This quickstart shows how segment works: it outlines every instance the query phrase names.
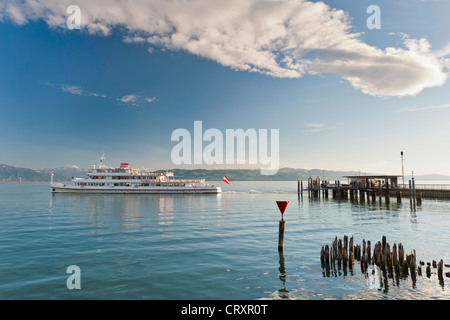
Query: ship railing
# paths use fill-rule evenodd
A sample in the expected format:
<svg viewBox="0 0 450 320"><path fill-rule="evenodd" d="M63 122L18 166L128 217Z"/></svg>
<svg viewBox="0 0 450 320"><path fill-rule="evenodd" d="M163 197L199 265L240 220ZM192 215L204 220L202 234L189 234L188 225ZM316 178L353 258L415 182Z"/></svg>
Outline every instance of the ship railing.
<svg viewBox="0 0 450 320"><path fill-rule="evenodd" d="M168 182L173 183L171 182L178 183L205 183L205 179L171 179L164 182Z"/></svg>

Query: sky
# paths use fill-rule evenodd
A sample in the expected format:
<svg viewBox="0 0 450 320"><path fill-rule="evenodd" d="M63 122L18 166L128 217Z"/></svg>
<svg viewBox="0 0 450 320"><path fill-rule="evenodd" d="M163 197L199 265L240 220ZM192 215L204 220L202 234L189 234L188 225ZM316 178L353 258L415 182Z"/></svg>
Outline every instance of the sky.
<svg viewBox="0 0 450 320"><path fill-rule="evenodd" d="M256 166L237 164L174 164L170 153L178 142L170 140L175 129L183 128L194 134L194 121L202 121L203 130L214 128L225 134L227 129L279 129L279 167L340 170L370 173L401 174L400 152L404 151L404 170L418 175L437 173L450 175L450 86L449 82L450 58L450 2L446 0L336 0L318 1L296 0L193 0L189 1L167 0L94 1L82 0L0 1L0 163L36 169L51 168L73 165L89 169L105 153L105 163L114 166L127 161L131 166L153 170L181 168L247 168ZM366 10L372 5L378 5L380 29L369 28L374 12ZM66 9L75 4L80 10L80 29L69 29L76 21L71 10Z"/></svg>

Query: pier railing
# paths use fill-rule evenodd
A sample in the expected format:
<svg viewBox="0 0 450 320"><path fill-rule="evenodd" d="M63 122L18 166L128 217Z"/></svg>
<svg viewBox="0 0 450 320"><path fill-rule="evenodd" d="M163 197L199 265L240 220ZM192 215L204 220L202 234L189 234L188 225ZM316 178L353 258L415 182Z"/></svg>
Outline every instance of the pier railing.
<svg viewBox="0 0 450 320"><path fill-rule="evenodd" d="M387 197L396 196L399 202L402 197L408 197L411 199L417 199L418 204L424 198L450 199L450 184L418 184L410 180L408 184L397 184L391 185L375 183L376 184L350 183L348 184L342 183L338 180L332 182L327 180L321 181L318 179L313 180L314 179L309 178L307 187L308 195L314 197L319 197L321 192L324 198L327 198L329 190L331 190L333 197L341 198L349 197L350 199L359 198L364 199L371 194L373 199L376 195L380 197L382 196ZM298 194L300 198L303 193L303 181L298 180Z"/></svg>
<svg viewBox="0 0 450 320"><path fill-rule="evenodd" d="M444 190L450 190L450 184L415 184L415 189L418 190L437 190L435 191ZM409 189L409 184L399 184L399 188L402 189Z"/></svg>

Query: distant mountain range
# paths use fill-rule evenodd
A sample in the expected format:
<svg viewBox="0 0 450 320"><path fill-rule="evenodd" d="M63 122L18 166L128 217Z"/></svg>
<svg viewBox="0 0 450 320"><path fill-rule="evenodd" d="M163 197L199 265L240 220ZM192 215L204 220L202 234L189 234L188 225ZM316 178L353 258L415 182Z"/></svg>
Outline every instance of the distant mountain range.
<svg viewBox="0 0 450 320"><path fill-rule="evenodd" d="M310 177L315 178L320 176L321 180L324 173L325 179L330 181L339 180L343 180L343 176L352 175L356 175L356 171L336 171L316 169L309 170L305 169L281 168L276 175L261 176L259 169L221 169L217 170L197 169L173 169L169 171L174 172L175 178L184 179L189 179L196 178L211 181L221 180L225 174L231 181L292 181L301 180L305 181ZM51 173L54 172L54 181L69 181L73 177L85 177L87 174L87 169L83 169L76 166L62 167L58 168L37 170L26 168L20 168L4 164L0 164L0 181L50 181ZM446 175L432 174L428 175L415 176L417 180L450 181L450 176ZM405 176L406 181L411 177ZM161 172L166 170L157 170Z"/></svg>
<svg viewBox="0 0 450 320"><path fill-rule="evenodd" d="M45 169L37 170L26 168L22 168L11 166L4 164L0 164L0 180L5 181L50 181L52 171L54 174L54 181L60 181L71 180L72 177L81 177L86 176L87 170L79 168L75 166L65 167L50 169Z"/></svg>

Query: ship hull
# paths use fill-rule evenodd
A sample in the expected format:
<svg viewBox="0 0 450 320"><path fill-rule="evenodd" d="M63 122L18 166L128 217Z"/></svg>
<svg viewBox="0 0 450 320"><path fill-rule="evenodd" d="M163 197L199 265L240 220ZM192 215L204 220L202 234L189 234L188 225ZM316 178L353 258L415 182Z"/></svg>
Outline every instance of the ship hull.
<svg viewBox="0 0 450 320"><path fill-rule="evenodd" d="M66 186L60 186L52 185L51 188L52 193L91 193L114 194L126 193L137 194L217 194L222 192L220 187L198 187L197 188L189 187L128 187L123 188L117 187L106 188L98 187L92 187Z"/></svg>

